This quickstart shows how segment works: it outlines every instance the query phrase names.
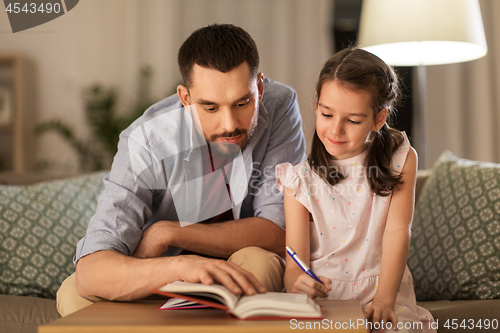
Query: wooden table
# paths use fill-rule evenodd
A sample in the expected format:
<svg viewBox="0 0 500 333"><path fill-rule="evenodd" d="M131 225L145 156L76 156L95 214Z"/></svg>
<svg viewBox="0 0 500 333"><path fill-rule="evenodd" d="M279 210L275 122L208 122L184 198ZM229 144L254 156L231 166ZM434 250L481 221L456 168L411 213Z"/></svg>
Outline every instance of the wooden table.
<svg viewBox="0 0 500 333"><path fill-rule="evenodd" d="M345 332L367 332L361 308L358 301L317 301L323 308L325 319L321 320L265 320L240 320L227 316L224 310L214 309L168 310L156 310L165 300L148 300L150 301L124 302L99 302L74 313L66 317L61 318L38 328L39 333L85 333L89 332L124 333L130 332L139 333L167 332L172 333L180 332L184 333L201 332L226 333L243 332L278 332L315 331L313 326L316 321L316 331L333 331L343 325ZM358 326L356 324L358 320L364 322Z"/></svg>

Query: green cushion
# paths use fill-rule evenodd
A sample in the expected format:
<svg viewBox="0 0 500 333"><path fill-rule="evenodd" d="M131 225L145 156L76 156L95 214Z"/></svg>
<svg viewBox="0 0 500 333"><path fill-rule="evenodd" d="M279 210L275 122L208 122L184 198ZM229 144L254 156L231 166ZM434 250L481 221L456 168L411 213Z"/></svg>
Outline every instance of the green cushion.
<svg viewBox="0 0 500 333"><path fill-rule="evenodd" d="M417 203L412 228L412 236L408 261L408 265L413 275L416 295L418 301L441 300L455 300L500 298L500 164L477 162L458 158L446 150L437 161Z"/></svg>
<svg viewBox="0 0 500 333"><path fill-rule="evenodd" d="M98 196L103 189L102 180L106 173L102 171L68 179L49 182L28 186L0 186L0 294L43 297L55 299L55 295L63 280L74 272L75 268L72 262L78 240L84 236L88 222L96 210L96 204Z"/></svg>

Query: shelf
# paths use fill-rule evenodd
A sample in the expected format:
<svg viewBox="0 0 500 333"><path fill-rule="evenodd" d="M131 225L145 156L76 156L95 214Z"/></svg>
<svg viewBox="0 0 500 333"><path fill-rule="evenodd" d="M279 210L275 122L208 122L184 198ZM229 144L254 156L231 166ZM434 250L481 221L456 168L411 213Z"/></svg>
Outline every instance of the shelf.
<svg viewBox="0 0 500 333"><path fill-rule="evenodd" d="M6 125L2 124L0 124L0 133L12 133L13 131L13 126L10 124Z"/></svg>
<svg viewBox="0 0 500 333"><path fill-rule="evenodd" d="M30 171L35 151L33 130L34 122L34 99L32 95L34 80L27 75L34 72L28 65L30 65L23 56L14 54L10 55L0 54L0 120L3 124L0 124L0 158L3 162L3 167L7 166L6 171L11 171L22 173Z"/></svg>

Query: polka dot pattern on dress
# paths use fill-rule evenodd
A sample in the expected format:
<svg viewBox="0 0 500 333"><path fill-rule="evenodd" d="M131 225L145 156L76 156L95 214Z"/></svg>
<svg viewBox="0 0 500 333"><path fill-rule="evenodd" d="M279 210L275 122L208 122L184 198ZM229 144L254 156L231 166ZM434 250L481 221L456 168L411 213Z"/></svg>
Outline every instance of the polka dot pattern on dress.
<svg viewBox="0 0 500 333"><path fill-rule="evenodd" d="M306 162L295 167L295 172L288 172L287 176L296 180L299 176L300 182L295 182L295 190L303 185L303 189L297 191L296 198L303 203L312 215L315 224L310 226L311 233L316 239L313 244L314 249L311 262L312 269L322 266L326 273L336 271L332 275L342 272L342 276L338 276L338 280L344 280L350 284L349 297L363 300L368 296L372 297L378 288L381 258L381 240L387 223L381 218L386 215L391 203L391 196L381 197L372 192L366 177L367 170L358 171L357 166L365 166L366 160L353 158L347 163L339 161L337 165L344 169L338 171L347 177L331 188L312 169L309 173L309 166ZM397 159L393 160L391 164L394 171L399 173L404 166L404 156L396 155ZM405 288L409 287L407 278L401 282L401 288L398 298L407 293ZM411 303L403 303L400 308L394 308L395 312L402 315L398 310ZM403 144L398 152L402 155L407 153ZM320 180L327 185L324 189L320 184ZM332 287L336 286L334 281Z"/></svg>

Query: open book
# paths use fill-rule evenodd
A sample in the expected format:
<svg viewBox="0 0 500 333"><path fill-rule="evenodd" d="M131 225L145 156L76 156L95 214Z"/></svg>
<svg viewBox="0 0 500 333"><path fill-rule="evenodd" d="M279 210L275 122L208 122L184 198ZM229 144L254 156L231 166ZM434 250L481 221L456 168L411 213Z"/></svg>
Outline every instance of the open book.
<svg viewBox="0 0 500 333"><path fill-rule="evenodd" d="M160 309L191 308L197 304L206 305L215 308L223 309L235 316L241 319L287 319L292 318L315 319L323 319L322 308L306 295L300 294L295 294L271 292L249 296L239 296L234 294L225 287L217 284L211 285L206 285L199 283L190 283L177 281L152 291L155 293L166 296L177 298L167 301ZM190 301L195 303L185 303L176 299L182 299Z"/></svg>

